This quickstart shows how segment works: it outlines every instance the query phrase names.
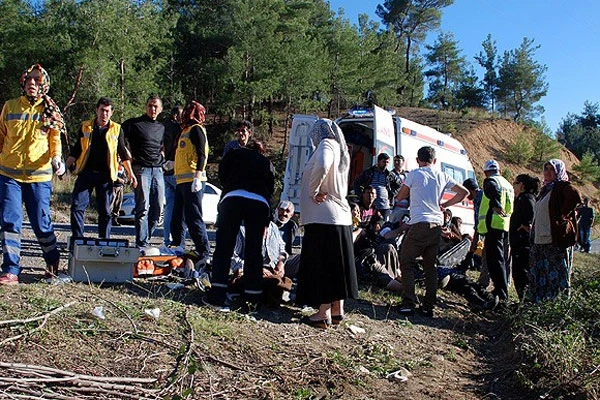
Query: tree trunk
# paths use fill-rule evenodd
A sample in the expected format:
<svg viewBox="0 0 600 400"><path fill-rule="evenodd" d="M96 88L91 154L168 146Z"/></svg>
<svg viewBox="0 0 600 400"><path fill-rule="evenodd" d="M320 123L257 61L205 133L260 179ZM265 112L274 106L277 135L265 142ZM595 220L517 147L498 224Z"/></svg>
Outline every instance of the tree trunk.
<svg viewBox="0 0 600 400"><path fill-rule="evenodd" d="M120 78L120 95L121 99L120 114L120 119L122 122L124 118L123 111L124 113L125 101L125 90L124 88L125 84L125 80L124 75L125 77L124 64L124 60L120 58L119 62Z"/></svg>

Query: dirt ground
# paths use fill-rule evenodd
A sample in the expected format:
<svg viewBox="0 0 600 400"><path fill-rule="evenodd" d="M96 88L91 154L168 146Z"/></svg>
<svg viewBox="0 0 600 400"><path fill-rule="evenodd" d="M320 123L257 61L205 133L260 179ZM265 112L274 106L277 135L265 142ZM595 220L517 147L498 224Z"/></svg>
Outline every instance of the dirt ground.
<svg viewBox="0 0 600 400"><path fill-rule="evenodd" d="M223 314L198 306L202 293L192 286L172 291L165 282L138 281L124 285L89 285L80 283L53 286L40 282L42 275L40 252L30 230L26 230L23 284L16 287L0 287L0 293L5 300L0 306L0 327L3 331L2 352L0 358L0 398L107 398L268 399L474 399L491 398L514 399L525 398L513 372L519 361L514 358L511 337L503 314L498 312L476 313L471 311L465 300L448 292L440 291L440 303L434 319L417 316L405 319L394 311L399 298L368 287L361 287L361 299L347 302L347 318L340 327L323 331L299 323L300 309L292 305L248 315L234 313ZM66 261L66 225L57 224L59 243ZM149 317L145 310L160 309L159 319ZM408 378L388 379L386 375L398 371ZM93 309L103 307L104 320L94 316ZM125 228L120 236L132 238L132 228ZM25 321L35 317L43 317L35 321Z"/></svg>

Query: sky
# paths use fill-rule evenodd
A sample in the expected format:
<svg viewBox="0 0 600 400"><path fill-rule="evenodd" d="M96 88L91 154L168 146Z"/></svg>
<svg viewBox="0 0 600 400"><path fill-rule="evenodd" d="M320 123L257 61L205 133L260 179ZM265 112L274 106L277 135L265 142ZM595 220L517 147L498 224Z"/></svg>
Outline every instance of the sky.
<svg viewBox="0 0 600 400"><path fill-rule="evenodd" d="M595 103L600 102L600 77L598 73L600 60L600 0L455 0L454 4L443 9L441 28L442 32L452 32L462 50L462 54L481 76L483 71L474 59L475 55L482 51L482 43L489 33L496 42L499 56L505 51L518 48L524 37L535 40L534 44L542 46L535 52L535 60L548 68L545 76L548 87L547 95L538 103L546 109L543 115L553 134L558 129L560 121L570 113L581 114L586 100ZM375 11L378 4L382 4L383 0L329 0L332 10L336 12L343 8L345 17L353 24L358 24L358 14L368 14L371 20L381 22ZM439 32L431 32L426 43L433 43Z"/></svg>

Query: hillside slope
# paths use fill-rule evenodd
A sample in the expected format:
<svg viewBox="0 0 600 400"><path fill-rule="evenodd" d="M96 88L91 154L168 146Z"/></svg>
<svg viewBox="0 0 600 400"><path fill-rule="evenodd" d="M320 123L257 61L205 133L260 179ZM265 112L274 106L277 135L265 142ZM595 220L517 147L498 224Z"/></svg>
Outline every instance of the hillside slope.
<svg viewBox="0 0 600 400"><path fill-rule="evenodd" d="M530 165L519 165L507 161L505 155L510 145L514 143L518 135L522 132L526 137L533 138L534 131L529 128L509 120L477 117L471 117L462 114L417 108L402 108L397 111L400 116L410 119L421 124L430 126L444 132L451 128L457 133L453 136L459 139L464 146L473 164L480 183L483 176L482 168L485 161L492 158L497 160L503 170L509 170L512 177L524 173L542 178L541 168L533 170ZM563 146L561 158L565 163L570 174L573 170L573 166L579 163L577 157ZM577 187L583 195L595 200L600 200L596 188L591 184L582 185L577 182Z"/></svg>

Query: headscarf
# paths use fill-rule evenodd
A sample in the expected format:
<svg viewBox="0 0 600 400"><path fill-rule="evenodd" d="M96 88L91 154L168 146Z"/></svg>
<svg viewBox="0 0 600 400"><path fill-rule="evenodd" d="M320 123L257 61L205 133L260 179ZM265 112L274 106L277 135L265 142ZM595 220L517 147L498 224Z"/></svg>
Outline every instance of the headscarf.
<svg viewBox="0 0 600 400"><path fill-rule="evenodd" d="M331 120L323 118L316 121L310 134L310 137L314 146L318 146L321 141L325 139L334 139L340 146L341 153L340 164L338 167L338 172L345 173L349 167L349 155L347 145L343 133L338 125Z"/></svg>
<svg viewBox="0 0 600 400"><path fill-rule="evenodd" d="M544 167L547 165L551 165L555 171L556 177L553 181L545 180L539 195L538 198L539 199L543 198L546 194L550 192L556 182L564 181L566 182L570 180L566 171L566 167L563 161L559 159L552 159L544 163Z"/></svg>
<svg viewBox="0 0 600 400"><path fill-rule="evenodd" d="M566 171L566 167L563 161L559 159L552 159L550 160L544 164L544 166L549 165L551 165L554 169L556 175L556 179L553 181L569 181L569 179L568 175ZM551 182L549 181L544 180L544 185L545 185Z"/></svg>
<svg viewBox="0 0 600 400"><path fill-rule="evenodd" d="M193 100L187 103L183 110L181 119L183 128L196 124L202 125L205 121L205 107L199 103Z"/></svg>
<svg viewBox="0 0 600 400"><path fill-rule="evenodd" d="M51 129L55 129L59 131L61 135L66 135L66 131L64 117L54 100L47 95L50 87L50 79L46 70L39 64L33 64L21 74L20 82L24 95L27 97L31 104L35 103L38 99L43 98L44 110L42 114L42 120L44 127ZM25 90L25 79L34 69L38 70L41 76L38 89L38 93L33 97L28 95Z"/></svg>

